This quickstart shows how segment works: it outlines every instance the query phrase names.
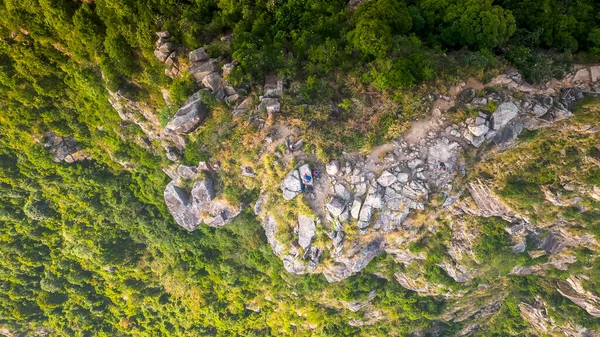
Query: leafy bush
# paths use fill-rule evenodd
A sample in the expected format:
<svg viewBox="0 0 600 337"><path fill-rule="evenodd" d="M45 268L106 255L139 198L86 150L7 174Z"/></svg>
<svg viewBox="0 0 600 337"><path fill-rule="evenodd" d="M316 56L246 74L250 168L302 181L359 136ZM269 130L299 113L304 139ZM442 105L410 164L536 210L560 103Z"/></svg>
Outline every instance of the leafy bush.
<svg viewBox="0 0 600 337"><path fill-rule="evenodd" d="M179 106L183 104L193 94L200 89L200 86L197 84L192 76L187 75L179 79L174 80L169 90L169 94L175 105Z"/></svg>

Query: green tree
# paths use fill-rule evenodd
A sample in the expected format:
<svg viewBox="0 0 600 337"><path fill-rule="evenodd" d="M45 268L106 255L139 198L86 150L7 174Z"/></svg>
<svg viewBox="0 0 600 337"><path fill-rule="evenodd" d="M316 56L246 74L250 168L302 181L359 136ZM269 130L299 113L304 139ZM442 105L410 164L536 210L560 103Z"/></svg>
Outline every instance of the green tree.
<svg viewBox="0 0 600 337"><path fill-rule="evenodd" d="M442 31L442 38L448 45L457 45L468 46L477 49L492 49L506 42L516 30L516 23L514 18L510 11L504 10L502 7L493 5L493 0L465 0L449 7L444 18L444 23L449 26Z"/></svg>
<svg viewBox="0 0 600 337"><path fill-rule="evenodd" d="M392 41L391 28L383 22L379 20L368 20L364 21L360 21L354 30L349 33L349 39L355 48L365 54L373 56L377 58L383 58L387 55L391 48Z"/></svg>

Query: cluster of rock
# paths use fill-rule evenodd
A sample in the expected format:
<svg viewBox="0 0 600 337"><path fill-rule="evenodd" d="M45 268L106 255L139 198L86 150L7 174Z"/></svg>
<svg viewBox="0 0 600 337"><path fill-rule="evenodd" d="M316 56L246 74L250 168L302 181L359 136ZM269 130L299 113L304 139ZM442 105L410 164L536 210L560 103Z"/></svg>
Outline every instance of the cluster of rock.
<svg viewBox="0 0 600 337"><path fill-rule="evenodd" d="M165 189L164 194L165 203L170 212L177 223L188 231L194 231L197 227L203 223L212 227L219 227L228 223L241 212L241 205L235 204L216 195L214 183L213 179L209 177L207 172L201 173L198 167L180 165L177 170L177 178L170 182ZM184 186L192 186L191 190Z"/></svg>
<svg viewBox="0 0 600 337"><path fill-rule="evenodd" d="M165 75L166 75L172 78L176 78L181 77L180 67L178 63L178 58L179 54L177 50L176 46L171 40L171 34L167 31L161 31L156 33L159 39L156 42L156 48L154 52L155 57L166 65L165 71Z"/></svg>
<svg viewBox="0 0 600 337"><path fill-rule="evenodd" d="M383 162L377 162L372 158L353 155L347 155L326 165L319 193L325 194L323 203L313 202L313 209L320 219L317 223L325 228L331 241L319 250L329 249L331 260L317 266L312 258L308 267L305 260L307 250L316 248L296 247L290 248L280 243L277 255L285 259L288 271L294 273L317 272L323 273L329 281L339 281L363 269L371 259L385 251L393 253L397 245L410 240L416 236L416 229L404 224L411 211L423 211L432 191L445 193L447 198L444 207L448 208L460 198L460 193L453 194L452 182L457 175L466 175L461 153L470 146L479 147L486 142L505 148L511 145L524 129L535 130L572 116L570 109L573 102L582 98L582 91L574 88L564 90L558 97L531 93L526 85L520 85L526 91L516 98L506 92L492 92L483 97L478 97L475 89L466 89L460 96L462 107L479 110L479 115L460 124L448 125L443 116L431 122L436 125L409 140L407 136L390 145ZM501 216L512 224L509 230L515 239L514 253L523 252L526 246L525 237L530 231L528 220L515 214L494 196L489 188L476 182L468 186L476 206L471 208L459 203L453 208L477 216ZM299 169L290 171L281 183L281 193L285 200L292 200L302 193L302 169L307 170L308 164ZM454 260L442 262L439 266L458 282L465 282L475 276L473 272ZM360 235L348 243L346 230L350 226L355 227ZM390 241L388 234L394 232L397 237L400 230L404 240ZM407 275L399 276L408 285L414 283ZM487 112L491 103L498 107L492 113ZM270 224L277 227L276 218L270 217ZM271 215L258 213L264 218ZM514 78L510 78L511 83L516 83Z"/></svg>
<svg viewBox="0 0 600 337"><path fill-rule="evenodd" d="M572 113L569 109L570 103L583 97L581 89L571 88L566 90L560 97L545 96L541 95L533 96L526 95L522 100L515 99L505 94L494 93L485 98L476 97L467 102L467 107L484 109L491 102L500 106L491 114L481 110L477 117L467 119L463 124L467 126L461 135L474 146L479 147L486 141L490 141L502 147L509 144L519 136L523 129L534 130L550 126L554 122L571 117ZM454 133L455 137L459 135Z"/></svg>
<svg viewBox="0 0 600 337"><path fill-rule="evenodd" d="M163 150L165 151L169 160L174 161L179 161L184 148L185 148L185 142L183 138L180 134L169 132L163 128L159 120L150 108L139 102L127 97L127 93L125 89L121 89L116 92L109 92L109 101L122 120L121 127L125 128L132 123L140 127L146 137L138 136L135 140L137 144L148 149L152 149L156 154ZM127 163L121 163L125 166L129 166Z"/></svg>
<svg viewBox="0 0 600 337"><path fill-rule="evenodd" d="M53 159L55 162L59 162L63 161L67 163L72 163L78 161L85 160L90 158L85 152L80 150L78 143L73 136L65 137L61 137L50 131L44 134L44 147L50 151L53 155Z"/></svg>
<svg viewBox="0 0 600 337"><path fill-rule="evenodd" d="M219 68L219 63L223 60L220 58L210 58L204 47L189 52L189 60L191 65L188 71L194 78L196 82L200 84L214 95L217 100L224 100L232 103L239 100L240 96L235 88L225 79L238 63L234 62L224 64L222 68Z"/></svg>

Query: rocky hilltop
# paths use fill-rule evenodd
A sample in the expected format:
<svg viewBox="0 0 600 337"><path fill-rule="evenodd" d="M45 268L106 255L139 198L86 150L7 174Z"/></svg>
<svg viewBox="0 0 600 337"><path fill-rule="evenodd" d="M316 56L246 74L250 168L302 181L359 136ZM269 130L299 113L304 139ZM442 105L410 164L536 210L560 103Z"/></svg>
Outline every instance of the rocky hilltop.
<svg viewBox="0 0 600 337"><path fill-rule="evenodd" d="M447 299L477 299L485 303L475 308L457 306L445 313L445 319L459 321L470 319L480 322L497 312L508 293L491 294L490 289L463 290L427 280L423 263L430 259L426 253L415 251L414 247L440 229L437 220L449 225L450 239L445 245L447 257L434 264L457 284L470 284L486 273L476 254L481 228L472 227L475 218L498 218L509 237L512 254L528 254L533 257L548 256L547 262L531 265L516 265L509 272L515 276L542 273L552 267L563 270L577 261L571 251L584 247L597 250L599 245L593 236L576 232L560 217L549 222L531 218L503 200L493 180L476 174L479 169L472 157L491 158L517 151L521 135L560 125L569 125L578 102L600 90L600 66L579 66L563 79L533 86L523 81L520 74L511 70L485 83L469 81L450 88L448 96L440 95L432 101L428 118L414 121L411 127L399 137L368 152L351 152L325 162L303 148L302 134L290 133L288 126L277 122L285 89L283 80L275 75L265 78L260 96L241 96L247 91L234 88L226 79L236 63L233 59L219 67L224 60L211 58L203 47L189 52L187 60L180 58L186 48L173 46L166 32L158 32L156 55L167 67L168 76L176 77L188 72L203 89L193 94L177 111L164 128L144 112L146 108L116 92L110 101L123 119L138 124L150 140L159 142L174 165L164 168L172 180L164 190L165 202L175 221L189 232L204 224L218 228L229 223L248 205L224 196L220 182L220 163L201 162L196 167L180 164L185 148L184 138L192 134L211 117L206 104L208 96L227 104L234 118L246 118L260 130L265 144L256 162L242 167L238 178L248 179L260 188L260 196L251 202L254 213L261 219L268 242L288 273L299 275L309 273L323 274L329 282L339 282L364 270L377 256L388 255L403 268L393 275L400 285L423 296L440 296ZM556 286L560 294L596 318L600 312L597 296L584 288L575 276ZM542 334L558 324L544 313L545 303L541 299L534 303L519 303L519 311ZM577 205L581 198L564 199L547 188L544 198L554 206L565 207ZM567 335L592 336L595 332L566 325L559 328ZM351 322L356 325L371 324L387 318L377 312L372 318ZM483 323L473 323L460 334L467 335L479 329ZM268 175L265 162L280 171L278 178ZM598 125L584 125L581 132L596 134ZM599 200L597 189L585 187L583 192ZM358 311L369 306L368 302L351 304ZM469 112L458 117L453 112L458 110Z"/></svg>

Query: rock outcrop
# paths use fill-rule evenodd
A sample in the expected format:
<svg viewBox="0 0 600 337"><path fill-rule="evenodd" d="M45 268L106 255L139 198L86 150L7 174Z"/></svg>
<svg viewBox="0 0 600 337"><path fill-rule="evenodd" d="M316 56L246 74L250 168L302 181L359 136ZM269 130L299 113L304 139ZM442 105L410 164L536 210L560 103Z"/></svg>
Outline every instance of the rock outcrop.
<svg viewBox="0 0 600 337"><path fill-rule="evenodd" d="M583 309L592 316L596 317L600 317L600 297L585 289L584 289L582 280L576 276L572 275L567 278L566 282L560 283L557 290L564 296Z"/></svg>
<svg viewBox="0 0 600 337"><path fill-rule="evenodd" d="M154 52L155 57L161 62L165 63L166 67L164 74L172 78L177 78L181 77L181 73L180 68L178 61L179 52L177 51L177 47L171 40L171 34L167 31L161 31L156 33L159 39L156 42L156 48Z"/></svg>
<svg viewBox="0 0 600 337"><path fill-rule="evenodd" d="M598 335L599 331L594 331L584 328L575 326L568 322L560 324L549 316L546 309L547 305L545 301L537 296L534 302L530 304L522 301L519 306L521 317L532 326L535 331L544 335L578 337L593 337Z"/></svg>
<svg viewBox="0 0 600 337"><path fill-rule="evenodd" d="M73 136L65 137L61 137L50 131L44 134L44 147L48 149L53 155L53 159L55 162L59 162L63 161L67 163L72 163L76 161L86 160L91 158L84 152L79 149L79 144Z"/></svg>
<svg viewBox="0 0 600 337"><path fill-rule="evenodd" d="M241 212L241 205L233 204L217 195L211 178L207 177L202 178L197 167L179 166L177 170L178 175L177 179L169 183L164 192L164 197L167 207L178 224L189 231L194 231L197 227L203 223L212 227L219 227L228 223ZM188 186L193 183L191 190L183 186Z"/></svg>
<svg viewBox="0 0 600 337"><path fill-rule="evenodd" d="M184 105L180 108L172 119L168 123L165 128L165 133L176 135L188 134L194 131L205 119L208 111L201 98L200 91L198 91L188 99Z"/></svg>

